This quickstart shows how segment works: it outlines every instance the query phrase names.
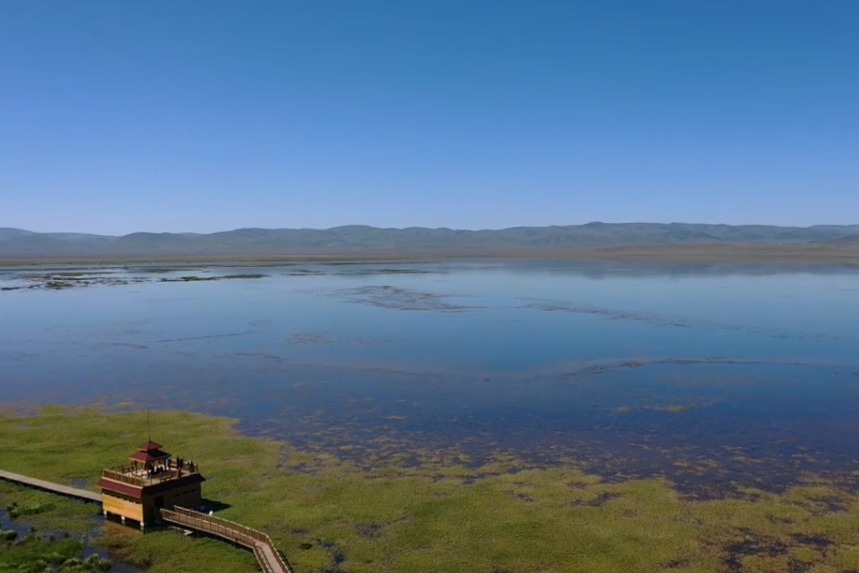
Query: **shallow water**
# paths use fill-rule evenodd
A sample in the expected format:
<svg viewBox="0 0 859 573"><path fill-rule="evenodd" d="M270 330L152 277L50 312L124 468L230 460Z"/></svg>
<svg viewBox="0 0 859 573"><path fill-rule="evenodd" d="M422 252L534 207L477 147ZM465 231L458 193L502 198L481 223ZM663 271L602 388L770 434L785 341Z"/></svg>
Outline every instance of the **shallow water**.
<svg viewBox="0 0 859 573"><path fill-rule="evenodd" d="M689 488L723 487L734 481L774 487L796 482L806 472L844 474L859 467L859 321L859 273L835 268L698 267L589 264L554 261L462 262L456 263L307 264L276 267L17 269L0 270L0 305L0 402L17 407L47 403L116 405L126 402L236 416L249 433L264 433L349 456L369 465L379 456L446 451L477 463L507 450L541 465L572 458L605 475L664 475ZM70 288L55 288L59 271L72 277Z"/></svg>
<svg viewBox="0 0 859 573"><path fill-rule="evenodd" d="M111 560L111 554L98 545L99 540L108 534L110 524L103 521L99 515L93 515L91 526L84 534L72 536L83 543L82 557L85 559L91 555L97 555L103 559ZM33 532L26 516L12 519L6 509L0 508L0 530L14 530L19 535L14 542L19 542ZM113 573L139 573L140 569L118 562L112 562L110 570ZM63 538L67 533L60 531L40 531L36 533L41 539L47 539L53 536L58 539Z"/></svg>

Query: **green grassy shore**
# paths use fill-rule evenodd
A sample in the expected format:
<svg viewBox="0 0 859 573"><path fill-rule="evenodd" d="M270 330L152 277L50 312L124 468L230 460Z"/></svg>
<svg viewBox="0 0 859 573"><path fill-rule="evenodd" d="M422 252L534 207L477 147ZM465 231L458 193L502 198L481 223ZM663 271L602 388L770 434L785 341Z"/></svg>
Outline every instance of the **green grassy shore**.
<svg viewBox="0 0 859 573"><path fill-rule="evenodd" d="M331 456L299 450L279 441L243 437L234 430L234 421L180 412L152 413L152 438L164 444L167 450L199 462L206 478L204 497L228 505L219 515L267 531L300 573L349 572L549 573L554 572L794 572L827 573L859 571L859 496L810 476L805 484L779 494L758 490L735 490L719 500L698 501L682 497L663 480L632 480L612 484L571 467L524 469L510 458L479 468L450 465L424 451L420 467L383 466L366 471ZM39 417L0 417L0 468L65 483L97 481L101 468L121 463L146 434L145 415L125 413L107 415L101 410L46 408ZM157 572L189 571L230 572L256 570L252 555L216 541L187 538L167 530L144 534L110 523L103 541L117 559ZM5 485L0 486L1 506L52 504L51 511L34 512L38 527L54 530L75 530L99 509Z"/></svg>

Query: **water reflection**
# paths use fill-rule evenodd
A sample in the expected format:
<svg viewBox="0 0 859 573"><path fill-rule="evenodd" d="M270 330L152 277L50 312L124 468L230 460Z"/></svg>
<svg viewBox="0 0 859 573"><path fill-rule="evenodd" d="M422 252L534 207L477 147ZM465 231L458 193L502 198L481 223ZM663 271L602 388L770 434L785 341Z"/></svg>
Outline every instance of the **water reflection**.
<svg viewBox="0 0 859 573"><path fill-rule="evenodd" d="M544 261L298 265L263 268L124 268L64 271L75 277L111 277L108 282L57 289L27 288L0 292L0 403L130 403L238 416L245 431L273 435L370 464L383 457L445 452L476 463L508 451L539 465L574 459L605 475L665 475L690 488L714 487L736 481L777 486L798 480L805 471L845 473L856 468L859 448L851 436L859 434L859 366L855 325L859 316L859 274L834 268L690 267ZM54 281L55 270L17 269L0 273L1 285L38 284L37 273Z"/></svg>

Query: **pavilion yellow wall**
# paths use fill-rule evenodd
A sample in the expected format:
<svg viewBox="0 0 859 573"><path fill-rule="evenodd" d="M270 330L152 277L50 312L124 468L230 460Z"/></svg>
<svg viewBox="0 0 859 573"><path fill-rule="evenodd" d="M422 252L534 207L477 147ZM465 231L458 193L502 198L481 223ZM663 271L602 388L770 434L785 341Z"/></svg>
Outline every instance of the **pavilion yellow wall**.
<svg viewBox="0 0 859 573"><path fill-rule="evenodd" d="M112 496L108 494L103 494L103 509L111 514L122 516L139 521L143 521L143 505Z"/></svg>

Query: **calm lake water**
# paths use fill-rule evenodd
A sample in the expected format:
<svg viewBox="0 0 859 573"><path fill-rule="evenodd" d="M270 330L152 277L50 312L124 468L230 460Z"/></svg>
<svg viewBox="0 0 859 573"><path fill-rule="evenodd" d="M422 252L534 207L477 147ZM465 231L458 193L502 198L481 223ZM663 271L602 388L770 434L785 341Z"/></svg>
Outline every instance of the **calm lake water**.
<svg viewBox="0 0 859 573"><path fill-rule="evenodd" d="M733 481L777 487L797 480L806 472L845 475L859 466L859 274L845 269L699 268L542 261L446 263L308 264L278 267L166 269L162 268L8 269L0 273L0 402L16 407L38 404L145 404L239 417L246 432L274 435L307 447L317 447L370 464L379 457L442 452L478 463L499 452L511 452L540 465L572 458L605 475L664 475L687 488L721 487Z"/></svg>

